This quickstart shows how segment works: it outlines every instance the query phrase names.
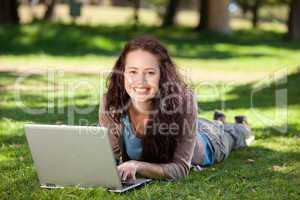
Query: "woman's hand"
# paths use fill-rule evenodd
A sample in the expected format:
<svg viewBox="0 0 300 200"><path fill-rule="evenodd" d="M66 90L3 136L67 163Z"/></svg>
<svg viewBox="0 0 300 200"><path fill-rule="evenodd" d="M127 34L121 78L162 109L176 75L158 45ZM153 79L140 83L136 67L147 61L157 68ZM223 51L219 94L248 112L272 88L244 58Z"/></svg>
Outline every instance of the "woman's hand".
<svg viewBox="0 0 300 200"><path fill-rule="evenodd" d="M118 166L117 167L118 172L120 177L122 181L130 180L135 180L136 178L136 174L138 170L139 162L134 160L130 160L130 161L125 162L121 164Z"/></svg>

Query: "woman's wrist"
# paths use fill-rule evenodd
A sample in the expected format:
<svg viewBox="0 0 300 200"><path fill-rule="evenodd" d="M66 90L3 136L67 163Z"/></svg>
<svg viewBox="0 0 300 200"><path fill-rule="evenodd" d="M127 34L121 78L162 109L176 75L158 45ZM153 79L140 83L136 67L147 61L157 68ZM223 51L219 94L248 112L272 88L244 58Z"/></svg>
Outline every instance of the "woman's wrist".
<svg viewBox="0 0 300 200"><path fill-rule="evenodd" d="M138 174L141 170L142 166L142 162L141 161L133 160L132 161L136 167L136 172L138 172Z"/></svg>
<svg viewBox="0 0 300 200"><path fill-rule="evenodd" d="M143 176L151 178L160 178L164 177L164 173L162 168L159 165L151 163L140 161L132 160L132 163L133 161L136 168L136 173L137 173Z"/></svg>
<svg viewBox="0 0 300 200"><path fill-rule="evenodd" d="M141 161L133 160L134 164L136 167L136 172L140 174L144 174L142 173L146 170L147 172L147 164L149 164L149 163Z"/></svg>

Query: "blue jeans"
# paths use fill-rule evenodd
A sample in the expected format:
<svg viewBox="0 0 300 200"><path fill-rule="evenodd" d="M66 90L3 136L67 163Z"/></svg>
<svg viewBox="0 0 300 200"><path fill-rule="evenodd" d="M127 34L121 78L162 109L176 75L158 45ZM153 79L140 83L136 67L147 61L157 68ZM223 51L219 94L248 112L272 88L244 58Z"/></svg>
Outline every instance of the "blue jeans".
<svg viewBox="0 0 300 200"><path fill-rule="evenodd" d="M201 118L199 118L197 122L198 130L204 132L208 137L214 149L214 152L215 162L220 162L226 159L229 155L232 150L235 149L241 148L247 146L246 144L246 140L247 136L251 134L251 132L245 125L241 124L222 124L216 121L211 121Z"/></svg>

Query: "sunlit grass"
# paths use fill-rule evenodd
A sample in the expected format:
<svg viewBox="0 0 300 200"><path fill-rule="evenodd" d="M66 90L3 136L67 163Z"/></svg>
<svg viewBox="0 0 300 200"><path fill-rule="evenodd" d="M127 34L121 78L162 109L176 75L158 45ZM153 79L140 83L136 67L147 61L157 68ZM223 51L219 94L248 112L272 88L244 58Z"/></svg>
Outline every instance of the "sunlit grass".
<svg viewBox="0 0 300 200"><path fill-rule="evenodd" d="M180 12L178 20L181 27L166 29L158 29L151 26L159 23L152 10L141 10L142 25L136 31L129 25L119 25L129 19L132 14L131 8L87 7L83 11L83 15L76 24L50 23L36 23L19 26L9 26L0 28L0 96L0 199L179 199L273 199L299 199L300 177L300 126L299 122L300 114L299 72L297 68L300 62L300 43L284 40L285 25L278 23L263 22L258 30L251 30L249 21L237 18L231 21L234 28L232 35L221 35L206 32L198 33L191 29L197 22L196 12L186 11ZM213 111L218 108L226 113L228 122L234 122L234 115L247 115L257 139L253 146L233 152L226 161L200 172L191 171L189 176L176 182L155 182L140 189L124 195L110 194L102 188L83 190L68 188L61 190L48 190L40 189L36 173L24 133L23 124L28 123L63 124L96 125L98 121L98 107L100 96L105 89L105 78L102 69L111 69L125 42L136 35L151 34L157 36L166 45L181 71L187 78L185 79L194 90L198 99L199 109L198 116L212 119ZM287 110L277 107L276 92L281 89L287 89ZM57 21L69 23L66 6L60 6ZM80 109L91 108L91 112L87 114L74 113L74 107ZM44 109L46 113L33 115L27 112L26 108L33 110ZM283 71L289 74L286 80L276 76ZM27 8L22 7L25 16L21 20L30 20L30 16L24 12ZM41 16L42 11L40 6L35 12ZM265 85L254 94L253 89ZM64 73L59 69L65 69Z"/></svg>
<svg viewBox="0 0 300 200"><path fill-rule="evenodd" d="M179 67L187 71L200 70L202 74L206 72L210 74L216 73L216 77L207 80L215 80L227 81L221 73L226 74L239 82L244 79L246 82L260 79L266 77L271 72L284 68L286 68L291 71L299 66L300 58L300 42L290 42L283 39L284 34L280 31L248 30L236 30L230 35L221 35L205 32L199 33L194 31L187 27L182 27L167 29L158 29L154 27L140 26L137 31L128 26L99 25L95 26L38 23L16 27L0 28L0 32L2 48L0 50L0 60L2 67L26 69L27 66L39 68L45 68L56 67L60 68L71 67L79 69L111 69L123 46L128 40L138 35L149 34L156 36L166 45L172 57ZM193 80L206 80L204 75L197 77L197 73L193 73ZM244 73L248 69L252 71L251 77Z"/></svg>
<svg viewBox="0 0 300 200"><path fill-rule="evenodd" d="M300 196L298 192L299 184L299 170L300 162L299 157L300 147L299 126L297 120L300 115L300 107L292 103L299 98L299 90L297 93L298 74L288 76L291 83L288 87L290 98L288 128L288 132L282 133L267 124L262 123L261 119L253 113L253 108L260 112L260 117L266 117L275 110L271 101L264 104L259 104L257 108L249 107L252 85L234 85L226 90L219 90L219 94L214 92L222 87L222 83L214 88L203 85L196 93L204 98L199 98L199 105L204 111L199 110L199 116L211 119L214 109L220 109L222 98L226 106L224 110L227 115L227 120L232 123L234 115L239 114L247 115L257 139L255 144L249 148L236 151L231 154L228 160L224 162L199 173L192 171L187 178L172 183L162 182L155 182L140 189L124 195L117 195L108 193L102 188L83 190L68 188L61 190L45 190L39 188L38 181L24 133L23 123L44 123L48 124L63 123L69 123L69 112L68 107L75 106L79 108L93 107L92 113L84 114L75 113L75 124L80 124L80 119L85 119L91 124L97 123L98 115L99 91L90 90L89 85L95 85L100 89L100 80L98 76L92 75L67 74L57 78L56 85L71 84L73 89L77 83L88 81L89 84L84 85L74 92L74 97L69 95L68 89L63 92L56 91L48 92L39 91L38 86L35 91L23 89L34 84L43 87L48 85L48 77L44 75L33 76L23 82L24 87L21 91L21 99L15 99L16 91L12 90L1 93L0 136L1 146L0 169L1 182L0 189L3 199L10 198L16 199L33 198L45 199L54 198L79 198L100 199L104 198L115 199L138 199L157 198L161 199L178 198L191 199L195 198L220 199L262 199L271 198L270 193L281 199L296 199ZM276 87L263 89L255 99L259 102L265 99L272 100ZM47 108L47 114L32 115L24 112L24 107L16 105L20 101L32 109ZM2 81L1 85L11 85L11 79L17 79L20 75L10 73L6 74L1 73L1 80L10 79L9 81ZM50 103L55 107L46 107ZM53 95L56 99L52 103Z"/></svg>

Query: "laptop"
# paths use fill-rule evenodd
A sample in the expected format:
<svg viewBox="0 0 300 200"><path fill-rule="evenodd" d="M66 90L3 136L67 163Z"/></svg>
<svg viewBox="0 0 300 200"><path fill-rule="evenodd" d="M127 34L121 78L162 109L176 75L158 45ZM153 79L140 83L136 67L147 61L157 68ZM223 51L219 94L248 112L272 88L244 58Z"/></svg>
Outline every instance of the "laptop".
<svg viewBox="0 0 300 200"><path fill-rule="evenodd" d="M121 193L145 184L152 181L149 179L137 179L134 181L122 182L117 172L116 163L111 147L108 136L108 130L104 127L84 126L52 125L26 124L24 127L26 136L37 172L40 184L42 188L63 188L67 186L74 186L82 188L98 187L99 186L107 188L109 191Z"/></svg>

